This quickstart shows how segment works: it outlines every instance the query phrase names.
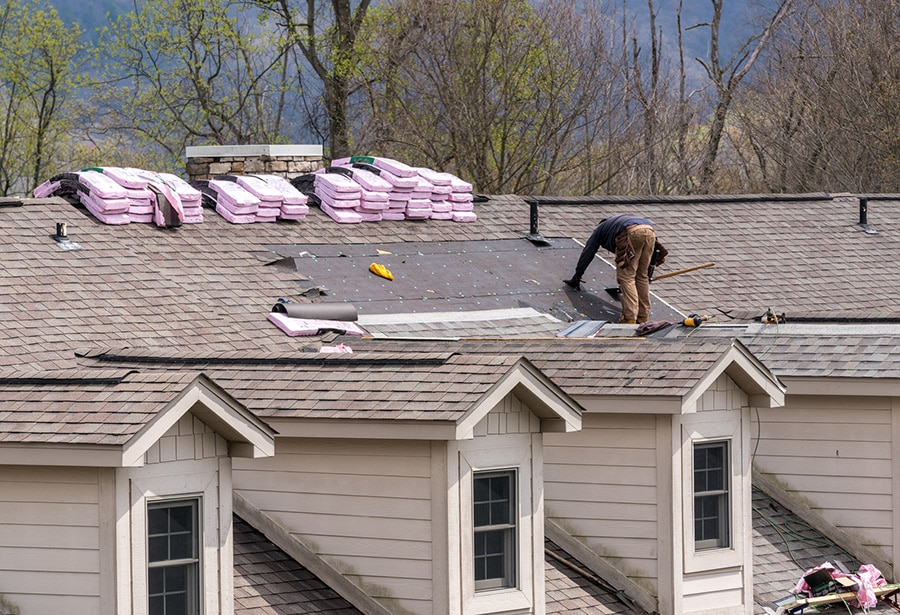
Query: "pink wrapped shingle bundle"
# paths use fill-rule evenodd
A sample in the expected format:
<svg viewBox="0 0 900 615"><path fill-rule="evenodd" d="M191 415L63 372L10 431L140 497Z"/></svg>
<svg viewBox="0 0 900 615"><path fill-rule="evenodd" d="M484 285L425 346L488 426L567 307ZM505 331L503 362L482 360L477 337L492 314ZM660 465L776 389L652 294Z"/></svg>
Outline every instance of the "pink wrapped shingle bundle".
<svg viewBox="0 0 900 615"><path fill-rule="evenodd" d="M379 192L364 190L362 192L361 202L359 209L361 213L367 212L372 213L380 213L389 208L389 194L386 192Z"/></svg>
<svg viewBox="0 0 900 615"><path fill-rule="evenodd" d="M186 220L181 198L173 188L158 173L142 169L129 167L124 169L146 181L146 188L152 195L151 202L153 206L152 220L158 227L172 227L179 226Z"/></svg>
<svg viewBox="0 0 900 615"><path fill-rule="evenodd" d="M210 187L216 194L216 211L224 218L230 222L237 224L251 223L256 221L256 214L259 207L259 200L253 195L235 182L225 180L213 179L208 182Z"/></svg>
<svg viewBox="0 0 900 615"><path fill-rule="evenodd" d="M452 214L453 221L458 222L473 222L477 220L477 216L473 212L459 211L454 211Z"/></svg>
<svg viewBox="0 0 900 615"><path fill-rule="evenodd" d="M368 170L344 164L338 165L334 165L348 170L350 176L362 189L376 192L387 193L391 191L393 187L387 180Z"/></svg>
<svg viewBox="0 0 900 615"><path fill-rule="evenodd" d="M435 187L436 186L421 176L417 176L417 186L412 191L409 198L422 199L431 199Z"/></svg>
<svg viewBox="0 0 900 615"><path fill-rule="evenodd" d="M355 210L361 205L362 189L355 181L344 175L336 173L323 173L316 174L314 181L315 194L319 197L321 210L339 223L359 223L363 221L363 216Z"/></svg>
<svg viewBox="0 0 900 615"><path fill-rule="evenodd" d="M389 158L381 157L370 157L372 161L370 163L379 168L388 172L396 177L407 178L415 177L417 174L415 168L401 162Z"/></svg>
<svg viewBox="0 0 900 615"><path fill-rule="evenodd" d="M34 189L33 194L34 198L46 198L54 194L61 186L61 181L47 180Z"/></svg>
<svg viewBox="0 0 900 615"><path fill-rule="evenodd" d="M426 219L431 217L432 213L431 203L430 199L410 199L407 205L406 212L406 217L409 219Z"/></svg>
<svg viewBox="0 0 900 615"><path fill-rule="evenodd" d="M154 201L153 193L147 189L148 181L129 169L118 167L102 167L102 173L123 188L129 203L128 215L131 222L144 223L153 223Z"/></svg>
<svg viewBox="0 0 900 615"><path fill-rule="evenodd" d="M315 176L314 184L315 194L326 204L335 209L350 209L360 207L362 195L361 186L349 177L336 173L320 173Z"/></svg>
<svg viewBox="0 0 900 615"><path fill-rule="evenodd" d="M293 220L301 220L305 218L308 213L308 197L295 188L288 180L282 177L274 175L256 175L261 179L274 188L280 193L282 200L281 208L278 217L282 219Z"/></svg>
<svg viewBox="0 0 900 615"><path fill-rule="evenodd" d="M338 223L359 223L363 221L362 216L352 208L346 209L336 209L328 205L326 202L322 201L320 205L321 210Z"/></svg>
<svg viewBox="0 0 900 615"><path fill-rule="evenodd" d="M417 167L415 169L419 177L428 182L432 187L429 197L432 202L432 219L441 220L447 220L452 219L451 211L452 207L449 202L449 198L452 192L451 182L453 176L449 174L432 170L427 168Z"/></svg>
<svg viewBox="0 0 900 615"><path fill-rule="evenodd" d="M119 185L125 188L139 190L146 190L147 186L147 180L130 168L112 167L102 167L102 173L109 177Z"/></svg>
<svg viewBox="0 0 900 615"><path fill-rule="evenodd" d="M264 180L255 176L242 176L240 175L235 178L236 183L255 196L259 201L256 217L256 222L274 222L277 218L281 211L283 199L280 192L275 187L270 185Z"/></svg>
<svg viewBox="0 0 900 615"><path fill-rule="evenodd" d="M454 212L463 212L468 213L473 211L473 197L472 192L473 188L471 184L462 180L451 174L447 174L451 176L451 182L450 186L452 191L448 197L448 199L453 205ZM474 221L474 214L471 216L463 216L457 221L466 222Z"/></svg>
<svg viewBox="0 0 900 615"><path fill-rule="evenodd" d="M202 223L203 219L202 198L202 193L185 180L177 175L166 173L158 173L158 176L170 186L174 190L181 200L185 223Z"/></svg>
<svg viewBox="0 0 900 615"><path fill-rule="evenodd" d="M77 172L79 184L87 188L87 192L79 191L78 197L82 204L99 220L107 224L127 224L131 221L128 215L130 205L125 189L110 178L102 173L95 170Z"/></svg>

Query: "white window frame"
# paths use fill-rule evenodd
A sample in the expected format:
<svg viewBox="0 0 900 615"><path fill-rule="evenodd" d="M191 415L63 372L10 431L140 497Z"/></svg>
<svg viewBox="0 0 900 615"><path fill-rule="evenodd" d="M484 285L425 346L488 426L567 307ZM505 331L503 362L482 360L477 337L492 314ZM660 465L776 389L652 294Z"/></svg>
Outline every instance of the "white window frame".
<svg viewBox="0 0 900 615"><path fill-rule="evenodd" d="M693 468L692 472L694 501L693 519L695 536L694 541L694 550L699 551L714 549L729 548L734 540L731 531L731 467L730 454L731 444L728 439L693 443ZM722 452L722 466L713 469L722 472L722 489L700 491L700 486L696 482L698 470L697 466L698 450L709 450L716 449ZM699 511L697 506L698 498L708 499L715 498L716 510L715 516L718 538L700 539L697 535L697 527Z"/></svg>
<svg viewBox="0 0 900 615"><path fill-rule="evenodd" d="M514 440L522 445L508 446L497 445L489 449L474 447L481 443L476 441L463 442L459 453L460 537L462 574L460 580L462 588L463 612L472 615L533 610L533 602L535 566L533 555L536 547L532 544L535 519L543 523L542 511L534 511L532 492L532 436L525 436ZM515 470L516 507L517 523L515 570L517 578L515 586L476 590L474 568L474 523L473 478L478 473L511 471ZM541 557L543 554L543 545L541 532ZM543 574L543 558L539 568Z"/></svg>
<svg viewBox="0 0 900 615"><path fill-rule="evenodd" d="M230 458L210 458L149 465L141 468L121 468L117 470L116 479L117 518L116 522L117 544L117 612L133 615L149 615L147 535L147 503L164 500L200 499L198 514L200 529L200 614L205 615L221 615L223 606L233 600L233 572L232 543L229 532L223 528L231 528L231 497L219 497L220 492L231 496Z"/></svg>
<svg viewBox="0 0 900 615"><path fill-rule="evenodd" d="M479 505L475 492L475 483L480 479L505 479L508 484L508 518L504 521L497 519L492 519L495 523L491 525L477 526L477 514L473 518L473 537L475 544L472 549L477 551L478 536L490 533L502 533L503 567L505 574L501 577L493 577L481 580L477 579L478 563L478 553L473 553L474 569L476 577L474 583L476 592L517 587L519 572L517 568L518 550L518 535L519 521L517 468L512 468L505 470L481 471L473 473L473 506ZM491 500L479 502L481 504L490 504Z"/></svg>
<svg viewBox="0 0 900 615"><path fill-rule="evenodd" d="M700 572L742 566L745 549L744 528L750 525L744 510L746 484L742 469L750 462L744 458L745 454L741 425L742 412L705 413L701 420L690 420L682 425L682 474L683 480L682 499L682 548L684 569L686 573ZM729 535L728 546L719 547L697 546L695 539L695 518L694 457L695 445L727 441L728 457L729 508L727 520Z"/></svg>
<svg viewBox="0 0 900 615"><path fill-rule="evenodd" d="M150 593L150 577L155 571L179 568L193 567L193 573L186 583L187 596L191 609L190 613L195 615L202 612L202 595L201 572L203 568L201 543L200 538L203 534L201 510L203 510L203 501L201 497L176 497L178 498L148 499L146 503L147 507L148 529L147 533L148 551L147 573L148 577L148 605L153 596ZM172 559L168 558L164 559L151 560L150 538L160 535L151 534L149 523L151 513L155 510L176 508L174 507L187 507L190 511L191 521L189 537L191 554L187 557ZM167 532L164 536L171 537L171 533ZM153 610L148 607L149 612Z"/></svg>

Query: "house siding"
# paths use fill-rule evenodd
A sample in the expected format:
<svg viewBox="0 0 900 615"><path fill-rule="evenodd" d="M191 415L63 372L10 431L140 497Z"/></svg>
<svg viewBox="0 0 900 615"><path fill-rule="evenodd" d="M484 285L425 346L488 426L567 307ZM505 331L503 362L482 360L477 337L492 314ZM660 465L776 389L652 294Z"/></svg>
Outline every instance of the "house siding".
<svg viewBox="0 0 900 615"><path fill-rule="evenodd" d="M234 485L237 492L369 594L395 613L429 613L434 589L432 576L432 504L431 447L428 442L288 439L277 439L275 457L263 460L234 459Z"/></svg>
<svg viewBox="0 0 900 615"><path fill-rule="evenodd" d="M657 418L651 415L615 415L585 414L580 432L565 434L544 434L544 479L546 514L591 550L655 595L657 588L657 562L659 533L657 491L658 485Z"/></svg>
<svg viewBox="0 0 900 615"><path fill-rule="evenodd" d="M78 468L45 468L8 466L0 469L0 593L8 603L16 605L22 613L102 613L100 594L101 581L100 522L100 480L98 470Z"/></svg>
<svg viewBox="0 0 900 615"><path fill-rule="evenodd" d="M515 394L510 394L498 403L474 428L474 438L457 442L449 448L456 474L448 478L449 489L455 493L451 500L458 502L458 511L448 511L452 518L449 526L459 528L454 540L460 545L458 560L449 564L459 571L450 576L451 591L460 586L459 609L451 608L445 612L460 612L464 615L503 613L538 614L545 613L544 564L543 465L543 436L540 429L540 420ZM481 592L475 589L474 550L473 479L477 472L514 469L516 480L516 504L518 511L515 547L517 579L514 587Z"/></svg>
<svg viewBox="0 0 900 615"><path fill-rule="evenodd" d="M685 568L680 584L675 586L675 612L692 613L712 612L735 615L752 612L752 547L749 539L751 490L749 439L750 414L748 397L731 378L722 373L697 401L697 412L684 415L679 418L681 438L673 443L673 452L679 460L674 467L682 469L680 479L676 479L684 488L681 505L682 517L677 509L673 511L675 539L674 544L683 545ZM729 482L731 543L728 549L695 552L693 529L693 446L697 441L727 439L729 443L731 477ZM680 559L681 555L676 552L673 557Z"/></svg>
<svg viewBox="0 0 900 615"><path fill-rule="evenodd" d="M169 462L202 459L228 456L227 441L199 419L188 412L174 425L154 444L147 451L144 456L145 464L149 465Z"/></svg>
<svg viewBox="0 0 900 615"><path fill-rule="evenodd" d="M760 434L753 458L755 468L776 478L782 487L836 527L859 539L860 544L873 549L890 561L894 560L895 543L894 534L893 461L893 406L898 404L890 398L788 396L784 408L762 409L753 418L752 435Z"/></svg>

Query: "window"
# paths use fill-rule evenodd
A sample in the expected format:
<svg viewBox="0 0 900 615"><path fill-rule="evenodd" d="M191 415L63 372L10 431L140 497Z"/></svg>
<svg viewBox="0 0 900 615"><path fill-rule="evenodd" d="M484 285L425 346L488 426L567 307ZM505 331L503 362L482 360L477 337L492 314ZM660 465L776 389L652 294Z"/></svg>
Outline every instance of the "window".
<svg viewBox="0 0 900 615"><path fill-rule="evenodd" d="M475 590L482 590L516 587L517 534L516 475L515 471L476 473L473 477L474 531L474 558Z"/></svg>
<svg viewBox="0 0 900 615"><path fill-rule="evenodd" d="M150 615L200 615L199 554L198 499L150 502L147 507L148 545L148 594Z"/></svg>
<svg viewBox="0 0 900 615"><path fill-rule="evenodd" d="M694 538L696 550L726 548L730 547L730 533L729 454L727 441L695 443L693 454L694 512Z"/></svg>

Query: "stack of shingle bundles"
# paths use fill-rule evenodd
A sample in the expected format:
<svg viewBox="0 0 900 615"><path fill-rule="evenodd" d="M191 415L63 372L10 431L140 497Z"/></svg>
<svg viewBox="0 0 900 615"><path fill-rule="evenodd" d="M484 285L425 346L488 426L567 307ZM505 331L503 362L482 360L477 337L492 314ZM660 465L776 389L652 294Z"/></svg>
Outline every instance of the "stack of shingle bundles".
<svg viewBox="0 0 900 615"><path fill-rule="evenodd" d="M129 213L130 205L125 189L109 177L96 170L85 170L77 173L80 183L87 188L86 192L82 191L78 193L79 200L97 219L107 224L119 225L130 223Z"/></svg>
<svg viewBox="0 0 900 615"><path fill-rule="evenodd" d="M282 202L279 214L279 219L294 220L301 220L305 218L308 213L308 197L295 188L288 180L280 176L274 175L256 175L261 179L274 188L281 194Z"/></svg>
<svg viewBox="0 0 900 615"><path fill-rule="evenodd" d="M275 222L280 214L283 200L282 193L261 178L251 175L246 176L242 175L234 176L235 182L258 199L259 203L256 215L255 222Z"/></svg>
<svg viewBox="0 0 900 615"><path fill-rule="evenodd" d="M366 222L383 220L383 215L389 206L389 195L392 185L376 174L361 168L356 168L351 165L333 165L330 169L343 173L360 185L361 191L360 205L356 210Z"/></svg>
<svg viewBox="0 0 900 615"><path fill-rule="evenodd" d="M260 200L235 182L225 179L211 179L208 186L216 193L216 212L231 223L238 224L252 223L256 221L256 216Z"/></svg>
<svg viewBox="0 0 900 615"><path fill-rule="evenodd" d="M433 186L429 197L431 201L432 214L430 218L441 220L449 220L453 219L453 209L449 197L452 192L451 181L452 175L426 168L416 168L417 175L426 180Z"/></svg>
<svg viewBox="0 0 900 615"><path fill-rule="evenodd" d="M181 226L185 219L184 211L181 198L177 193L158 173L138 168L127 168L127 170L146 181L146 187L152 195L153 213L153 221L157 226L168 228Z"/></svg>
<svg viewBox="0 0 900 615"><path fill-rule="evenodd" d="M377 175L391 186L388 196L388 208L382 213L383 219L394 220L400 219L398 213L403 212L403 218L426 218L430 216L430 204L420 199L412 203L412 215L410 215L413 193L418 185L418 178L412 168L400 163L389 165L390 169L380 167L366 161L380 160L372 157L363 157L357 156L350 159L354 167L366 170ZM422 210L427 205L429 206L427 216Z"/></svg>
<svg viewBox="0 0 900 615"><path fill-rule="evenodd" d="M184 223L203 223L202 195L201 191L192 186L189 182L178 176L173 174L160 172L158 176L172 188L181 200L184 217Z"/></svg>
<svg viewBox="0 0 900 615"><path fill-rule="evenodd" d="M131 222L142 223L152 223L154 219L154 209L153 194L148 188L148 182L130 169L118 167L102 167L102 173L112 179L124 189L130 204L128 214Z"/></svg>
<svg viewBox="0 0 900 615"><path fill-rule="evenodd" d="M386 174L382 176L382 170L367 163L356 162L351 165L355 172L359 172L361 177L373 177L378 179L382 190L386 190L387 200L381 212L381 219L398 221L406 219L406 210L413 190L397 178Z"/></svg>
<svg viewBox="0 0 900 615"><path fill-rule="evenodd" d="M361 204L361 186L352 179L342 174L321 172L316 174L314 180L315 193L321 201L320 208L335 221L341 223L361 223L364 219L356 210Z"/></svg>
<svg viewBox="0 0 900 615"><path fill-rule="evenodd" d="M410 194L410 198L407 204L406 214L409 219L426 219L432 217L433 214L431 197L434 185L422 176L416 175L414 178L417 184Z"/></svg>

